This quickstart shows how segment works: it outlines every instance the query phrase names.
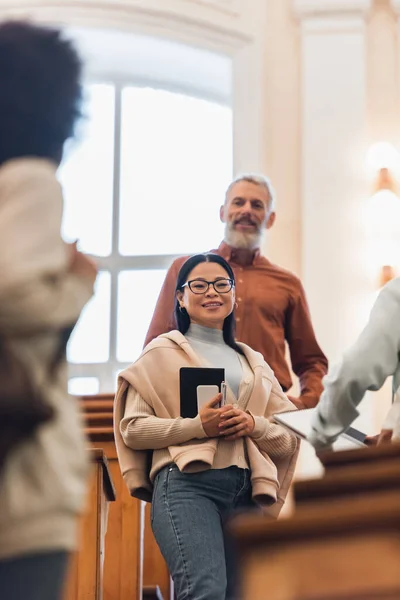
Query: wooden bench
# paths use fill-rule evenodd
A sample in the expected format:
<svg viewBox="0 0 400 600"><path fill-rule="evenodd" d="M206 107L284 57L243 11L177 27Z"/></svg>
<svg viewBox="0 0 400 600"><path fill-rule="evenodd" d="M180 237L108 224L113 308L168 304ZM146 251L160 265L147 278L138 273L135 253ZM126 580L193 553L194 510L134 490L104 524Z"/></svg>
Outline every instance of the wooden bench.
<svg viewBox="0 0 400 600"><path fill-rule="evenodd" d="M321 479L298 482L294 485L295 511L291 518L271 521L259 515L243 515L232 524L232 529L238 541L244 600L262 600L267 597L276 600L400 600L400 445L393 445L326 454L324 458L325 474Z"/></svg>

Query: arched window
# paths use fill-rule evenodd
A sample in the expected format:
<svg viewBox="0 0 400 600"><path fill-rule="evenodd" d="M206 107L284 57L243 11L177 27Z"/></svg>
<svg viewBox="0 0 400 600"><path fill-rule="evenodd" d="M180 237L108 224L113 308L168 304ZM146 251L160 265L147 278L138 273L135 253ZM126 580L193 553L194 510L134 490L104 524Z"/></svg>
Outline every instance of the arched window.
<svg viewBox="0 0 400 600"><path fill-rule="evenodd" d="M171 69L171 86L155 77L153 82L134 77L93 77L85 89L84 116L76 139L67 149L59 174L64 189L65 203L63 234L67 241L79 240L78 247L96 257L101 269L93 298L84 310L70 342L68 352L70 367L70 392L78 394L114 391L117 373L139 355L158 294L168 266L176 256L204 251L218 246L223 232L217 213L232 174L232 111L228 99L215 98L215 94L202 93L197 81L191 90L190 79L180 85L175 80ZM180 46L181 58L185 62L185 46ZM191 64L192 76L196 78L196 64ZM149 51L154 62L154 46Z"/></svg>

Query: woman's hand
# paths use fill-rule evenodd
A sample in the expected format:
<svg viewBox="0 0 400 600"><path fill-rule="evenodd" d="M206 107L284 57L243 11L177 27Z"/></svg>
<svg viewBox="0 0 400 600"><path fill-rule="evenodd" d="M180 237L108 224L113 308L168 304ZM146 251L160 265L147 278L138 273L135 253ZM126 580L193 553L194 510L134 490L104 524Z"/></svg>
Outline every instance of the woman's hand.
<svg viewBox="0 0 400 600"><path fill-rule="evenodd" d="M224 436L226 440L232 441L249 435L253 432L255 425L253 417L248 413L238 408L232 407L228 407L230 408L221 414L221 421L219 425L219 435Z"/></svg>
<svg viewBox="0 0 400 600"><path fill-rule="evenodd" d="M222 395L223 394L219 393L214 397L206 404L204 406L199 413L201 420L202 425L205 432L208 437L212 438L219 437L220 433L219 425L223 414L233 406L227 405L221 408L213 408L222 401Z"/></svg>

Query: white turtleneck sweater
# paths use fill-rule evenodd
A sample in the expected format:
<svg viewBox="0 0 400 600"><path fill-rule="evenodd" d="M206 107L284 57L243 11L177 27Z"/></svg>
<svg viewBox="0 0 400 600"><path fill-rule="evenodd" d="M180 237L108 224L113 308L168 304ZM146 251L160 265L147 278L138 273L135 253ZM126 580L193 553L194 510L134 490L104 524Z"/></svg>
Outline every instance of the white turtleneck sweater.
<svg viewBox="0 0 400 600"><path fill-rule="evenodd" d="M185 335L190 344L197 354L210 364L211 367L225 369L225 378L235 397L238 397L239 384L242 378L242 368L238 353L224 342L222 330L202 326L192 323Z"/></svg>

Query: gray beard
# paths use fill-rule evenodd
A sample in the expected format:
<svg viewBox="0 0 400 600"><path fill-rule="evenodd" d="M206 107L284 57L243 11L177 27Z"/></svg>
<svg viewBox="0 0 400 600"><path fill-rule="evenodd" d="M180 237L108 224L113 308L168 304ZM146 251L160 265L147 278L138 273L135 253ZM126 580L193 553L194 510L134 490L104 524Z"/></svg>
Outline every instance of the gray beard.
<svg viewBox="0 0 400 600"><path fill-rule="evenodd" d="M241 249L254 250L261 247L264 236L262 232L258 231L253 233L249 233L239 232L235 230L231 224L227 223L225 225L224 237L224 241L231 247Z"/></svg>

